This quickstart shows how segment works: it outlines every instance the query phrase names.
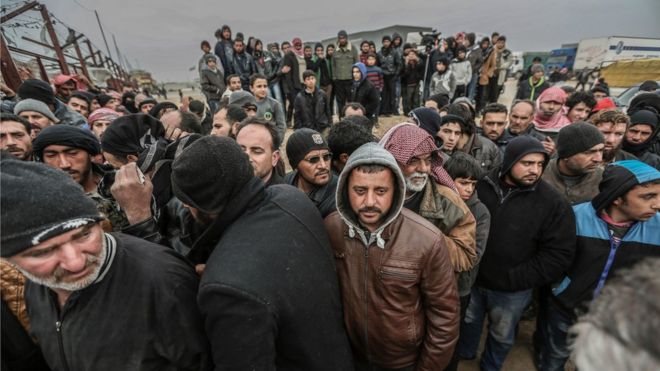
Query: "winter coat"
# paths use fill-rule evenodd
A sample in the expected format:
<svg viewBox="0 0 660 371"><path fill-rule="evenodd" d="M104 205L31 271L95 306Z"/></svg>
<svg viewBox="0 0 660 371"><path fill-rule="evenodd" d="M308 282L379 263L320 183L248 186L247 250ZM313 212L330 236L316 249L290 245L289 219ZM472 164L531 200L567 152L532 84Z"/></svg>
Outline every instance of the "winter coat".
<svg viewBox="0 0 660 371"><path fill-rule="evenodd" d="M573 206L577 227L577 244L574 261L564 278L552 287L556 302L571 315L575 310L584 313L594 296L594 291L611 255L612 260L607 279L616 276L616 272L624 268L628 268L645 258L651 257L660 258L660 213L656 213L652 218L646 221L634 223L623 237L619 246L614 248L611 243L609 228L606 222L598 216L591 202L587 202Z"/></svg>
<svg viewBox="0 0 660 371"><path fill-rule="evenodd" d="M199 281L192 266L173 250L126 235L113 233L104 235L108 253L102 268L102 273L94 284L72 293L63 309L59 310L56 295L47 287L31 282L26 285L26 301L31 323L31 331L37 340L50 367L55 370L206 370L211 368L209 348L203 328L203 322L196 303L196 295Z"/></svg>
<svg viewBox="0 0 660 371"><path fill-rule="evenodd" d="M476 251L476 222L474 217L458 194L448 187L437 184L430 177L425 186L422 200L420 204L419 214L438 228L445 236L445 243L455 272L463 272L472 268L477 258Z"/></svg>
<svg viewBox="0 0 660 371"><path fill-rule="evenodd" d="M464 297L470 294L471 289L477 278L479 262L484 254L489 234L491 219L490 214L487 208L479 199L476 190L470 199L465 202L476 221L476 252L477 256L472 267L468 270L460 273L457 280L458 286L459 296Z"/></svg>
<svg viewBox="0 0 660 371"><path fill-rule="evenodd" d="M354 83L351 88L349 102L357 102L361 104L365 107L366 111L365 115L369 118L374 118L377 114L380 101L380 95L378 91L371 82L366 79L366 67L360 63L354 65L361 69L362 75L362 81L356 86Z"/></svg>
<svg viewBox="0 0 660 371"><path fill-rule="evenodd" d="M333 55L332 62L333 80L352 80L352 66L359 61L357 51L349 41L345 47L341 47L338 45Z"/></svg>
<svg viewBox="0 0 660 371"><path fill-rule="evenodd" d="M216 44L214 48L214 53L219 58L224 70L226 75L234 73L232 66L232 62L234 53L233 48L232 41L230 40L220 39Z"/></svg>
<svg viewBox="0 0 660 371"><path fill-rule="evenodd" d="M484 172L488 172L495 168L500 166L502 162L503 154L495 144L487 138L475 133L465 145L462 151L472 156L477 161Z"/></svg>
<svg viewBox="0 0 660 371"><path fill-rule="evenodd" d="M402 71L402 83L405 86L413 86L418 84L424 77L424 65L421 60L416 61L415 63L411 62L406 63Z"/></svg>
<svg viewBox="0 0 660 371"><path fill-rule="evenodd" d="M310 94L305 90L301 90L296 97L294 103L294 129L309 128L321 132L326 128L330 126L331 120L331 115L328 108L327 99L323 91L315 87L315 91Z"/></svg>
<svg viewBox="0 0 660 371"><path fill-rule="evenodd" d="M479 72L484 62L485 56L484 50L479 47L479 45L475 45L472 49L470 49L465 58L470 62L472 69L472 75L479 75Z"/></svg>
<svg viewBox="0 0 660 371"><path fill-rule="evenodd" d="M200 74L200 82L202 87L202 91L205 93L207 100L220 100L222 95L224 92L226 87L224 81L224 77L219 70L213 71L209 69L203 69Z"/></svg>
<svg viewBox="0 0 660 371"><path fill-rule="evenodd" d="M394 158L375 142L359 147L350 157L340 176L338 193L343 197L337 200L337 211L326 218L325 225L330 236L342 292L345 325L354 349L362 358L384 369L399 369L414 365L416 370L442 370L449 363L458 334L459 317L456 284L444 238L439 230L423 218L411 211L402 207L404 199L405 180ZM379 227L369 234L364 230L351 209L347 194L350 171L361 164L380 164L388 167L394 175L395 193L390 210Z"/></svg>
<svg viewBox="0 0 660 371"><path fill-rule="evenodd" d="M276 185L266 188L261 180L254 176L229 203L219 217L196 243L193 249L211 247L211 251L201 280L197 302L204 317L206 333L211 342L216 370L352 370L353 366L349 342L342 324L341 301L337 276L327 235L318 212L303 193L287 185Z"/></svg>
<svg viewBox="0 0 660 371"><path fill-rule="evenodd" d="M240 76L242 87L244 90L249 91L250 83L250 76L258 71L255 62L253 58L250 54L244 52L240 54L234 54L232 61L232 73Z"/></svg>
<svg viewBox="0 0 660 371"><path fill-rule="evenodd" d="M336 210L335 195L337 184L337 177L331 171L331 179L325 186L318 187L307 195L317 208L323 218ZM298 171L295 170L285 175L283 183L297 187L298 177Z"/></svg>
<svg viewBox="0 0 660 371"><path fill-rule="evenodd" d="M398 54L391 48L387 49L382 49L377 55L378 59L380 63L380 68L382 69L383 75L388 76L392 76L398 74L400 69L400 62Z"/></svg>
<svg viewBox="0 0 660 371"><path fill-rule="evenodd" d="M506 128L503 133L495 142L499 149L502 154L503 154L506 147L508 143L519 135L525 135L533 137L537 139L542 142L545 140L546 136L540 132L534 129L534 126L531 122L526 130L526 131L518 135L511 133L509 128Z"/></svg>
<svg viewBox="0 0 660 371"><path fill-rule="evenodd" d="M262 117L269 121L271 121L275 123L279 138L281 143L283 143L285 135L286 129L286 120L282 106L280 102L273 98L266 96L266 98L260 101L256 101L257 109L257 116Z"/></svg>
<svg viewBox="0 0 660 371"><path fill-rule="evenodd" d="M542 78L535 84L534 84L531 77L523 81L519 84L518 89L516 96L516 99L536 101L540 94L551 86L550 85L545 79L546 78Z"/></svg>
<svg viewBox="0 0 660 371"><path fill-rule="evenodd" d="M456 80L452 70L448 70L442 74L441 74L436 71L432 76L429 89L430 95L435 95L440 94L447 95L450 99L453 97L456 87Z"/></svg>
<svg viewBox="0 0 660 371"><path fill-rule="evenodd" d="M282 75L282 84L283 92L286 94L296 91L302 90L303 88L302 82L300 78L301 73L299 64L296 55L292 51L288 51L284 56L282 60L282 67L285 66L291 67L288 73Z"/></svg>
<svg viewBox="0 0 660 371"><path fill-rule="evenodd" d="M549 162L541 178L545 181L566 198L567 201L572 205L590 201L599 193L598 185L602 179L603 169L598 167L592 172L586 174L580 179L579 183L572 186L566 184L561 175L558 168L558 159L554 159Z"/></svg>
<svg viewBox="0 0 660 371"><path fill-rule="evenodd" d="M67 125L79 127L85 127L87 124L86 118L79 113L75 111L67 105L62 102L58 99L54 99L55 103L54 104L55 110L53 113L60 122L58 123L62 125Z"/></svg>
<svg viewBox="0 0 660 371"><path fill-rule="evenodd" d="M487 207L491 216L491 225L485 253L481 260L476 284L487 289L511 292L525 290L545 285L557 281L572 262L576 240L574 215L567 201L545 181L540 180L530 187L516 187L504 196L499 175L498 167L477 183L477 190L480 199Z"/></svg>
<svg viewBox="0 0 660 371"><path fill-rule="evenodd" d="M468 85L472 77L472 68L469 61L466 60L460 61L458 59L454 59L450 65L450 70L454 75L456 81L456 85Z"/></svg>

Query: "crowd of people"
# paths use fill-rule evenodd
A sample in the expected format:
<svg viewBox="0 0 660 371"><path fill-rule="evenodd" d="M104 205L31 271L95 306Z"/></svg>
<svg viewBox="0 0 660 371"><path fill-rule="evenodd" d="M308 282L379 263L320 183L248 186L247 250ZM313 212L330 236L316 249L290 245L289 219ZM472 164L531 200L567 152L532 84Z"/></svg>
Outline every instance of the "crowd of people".
<svg viewBox="0 0 660 371"><path fill-rule="evenodd" d="M655 339L657 303L660 244L660 97L657 84L646 83L627 108L619 108L601 83L588 91L548 84L543 65L534 62L518 85L517 99L509 106L498 102L512 57L502 34L476 41L473 32L442 38L430 34L420 46L404 43L401 35L384 36L378 53L374 41L352 46L345 31L338 31L336 44L305 46L301 39L266 45L223 27L216 32L217 44L204 41L198 68L205 99L176 104L125 88L123 92L97 88L81 75L57 75L52 82L26 78L14 93L4 84L0 132L2 323L3 370L363 370L378 371L457 370L461 360L479 359L481 370L502 370L524 316L536 318L533 365L540 370L563 370L571 355L580 370L657 369L660 365ZM378 137L379 116L399 115L402 108L405 118ZM484 328L487 333L484 350L478 354Z"/></svg>

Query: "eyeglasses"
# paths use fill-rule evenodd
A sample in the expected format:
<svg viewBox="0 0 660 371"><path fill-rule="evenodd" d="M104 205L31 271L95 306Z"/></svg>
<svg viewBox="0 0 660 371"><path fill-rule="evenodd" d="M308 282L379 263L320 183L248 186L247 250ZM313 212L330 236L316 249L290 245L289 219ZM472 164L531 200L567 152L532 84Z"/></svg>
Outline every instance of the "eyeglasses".
<svg viewBox="0 0 660 371"><path fill-rule="evenodd" d="M247 111L257 112L257 108L253 106L247 106L243 108Z"/></svg>
<svg viewBox="0 0 660 371"><path fill-rule="evenodd" d="M324 162L329 162L332 158L333 154L329 152L319 156L314 156L304 160L310 163L311 164L317 164L321 159L322 157Z"/></svg>

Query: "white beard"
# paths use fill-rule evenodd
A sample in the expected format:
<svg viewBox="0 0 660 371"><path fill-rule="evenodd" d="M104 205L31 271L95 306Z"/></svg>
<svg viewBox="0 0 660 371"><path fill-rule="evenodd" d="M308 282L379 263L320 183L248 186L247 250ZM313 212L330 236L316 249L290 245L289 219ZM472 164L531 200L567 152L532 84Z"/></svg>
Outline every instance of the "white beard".
<svg viewBox="0 0 660 371"><path fill-rule="evenodd" d="M419 192L423 190L428 180L428 174L426 173L416 172L405 178L406 185L406 189L412 192ZM423 176L424 180L422 181L417 180L413 181L412 178L422 178Z"/></svg>
<svg viewBox="0 0 660 371"><path fill-rule="evenodd" d="M25 277L34 282L52 289L57 289L71 292L83 289L91 285L99 276L103 262L105 261L107 254L107 249L105 243L98 256L87 255L86 260L86 267L93 266L92 271L86 276L74 282L61 282L59 278L54 274L46 277L38 277L22 269L20 266L16 265L16 267Z"/></svg>

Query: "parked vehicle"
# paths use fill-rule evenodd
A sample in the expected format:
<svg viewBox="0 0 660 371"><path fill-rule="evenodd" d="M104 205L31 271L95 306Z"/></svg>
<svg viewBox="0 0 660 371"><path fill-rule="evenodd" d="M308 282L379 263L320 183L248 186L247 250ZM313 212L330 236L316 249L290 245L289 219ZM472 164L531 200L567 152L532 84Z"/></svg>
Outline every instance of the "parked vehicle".
<svg viewBox="0 0 660 371"><path fill-rule="evenodd" d="M581 70L585 68L594 69L599 68L620 60L629 60L655 58L660 58L660 38L622 37L616 36L598 38L584 39L580 41L575 59L574 70Z"/></svg>

